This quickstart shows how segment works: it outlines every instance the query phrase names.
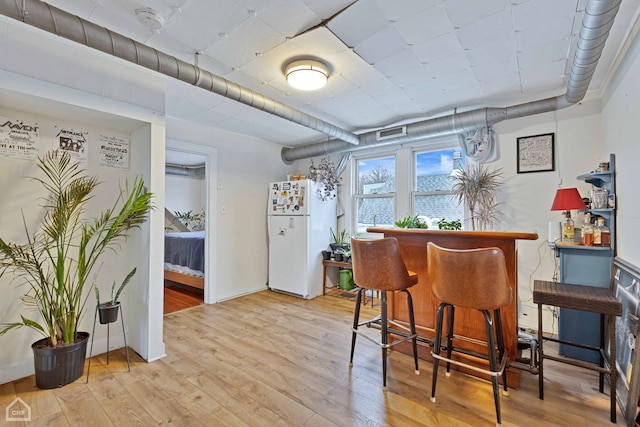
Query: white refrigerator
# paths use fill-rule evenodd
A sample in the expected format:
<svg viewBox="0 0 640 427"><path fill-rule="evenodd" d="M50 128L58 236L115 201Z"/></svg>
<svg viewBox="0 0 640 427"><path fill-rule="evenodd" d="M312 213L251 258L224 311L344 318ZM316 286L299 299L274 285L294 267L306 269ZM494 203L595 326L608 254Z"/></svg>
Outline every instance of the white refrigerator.
<svg viewBox="0 0 640 427"><path fill-rule="evenodd" d="M270 289L309 299L322 295L322 250L326 250L330 241L330 228L336 231L337 220L335 191L327 197L324 191L324 185L310 180L274 182L269 184L268 228L269 238L269 270L268 285Z"/></svg>

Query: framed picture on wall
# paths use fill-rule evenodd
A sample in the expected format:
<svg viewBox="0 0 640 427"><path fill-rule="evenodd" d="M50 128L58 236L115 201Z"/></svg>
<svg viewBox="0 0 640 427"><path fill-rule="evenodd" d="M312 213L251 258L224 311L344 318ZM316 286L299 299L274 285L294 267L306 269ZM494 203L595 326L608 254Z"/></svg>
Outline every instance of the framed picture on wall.
<svg viewBox="0 0 640 427"><path fill-rule="evenodd" d="M517 138L517 173L545 172L555 170L554 141L554 133L536 135Z"/></svg>

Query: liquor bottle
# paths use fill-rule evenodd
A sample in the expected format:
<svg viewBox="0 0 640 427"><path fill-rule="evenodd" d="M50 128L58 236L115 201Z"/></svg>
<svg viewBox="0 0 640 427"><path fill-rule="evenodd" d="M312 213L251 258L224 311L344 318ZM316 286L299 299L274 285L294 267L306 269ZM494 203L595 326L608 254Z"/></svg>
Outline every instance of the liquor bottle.
<svg viewBox="0 0 640 427"><path fill-rule="evenodd" d="M574 242L574 223L571 217L570 211L566 211L566 214L563 222L562 231L562 242Z"/></svg>
<svg viewBox="0 0 640 427"><path fill-rule="evenodd" d="M602 246L602 233L604 225L604 218L598 216L597 221L597 222L594 228L594 238L593 245L596 246Z"/></svg>
<svg viewBox="0 0 640 427"><path fill-rule="evenodd" d="M594 228L591 222L590 214L588 212L584 217L584 223L582 229L582 244L585 246L593 246L594 232Z"/></svg>
<svg viewBox="0 0 640 427"><path fill-rule="evenodd" d="M610 232L609 228L605 225L604 220L604 218L599 218L598 221L598 227L600 228L601 238L601 246L605 247L609 247L611 243L610 236Z"/></svg>

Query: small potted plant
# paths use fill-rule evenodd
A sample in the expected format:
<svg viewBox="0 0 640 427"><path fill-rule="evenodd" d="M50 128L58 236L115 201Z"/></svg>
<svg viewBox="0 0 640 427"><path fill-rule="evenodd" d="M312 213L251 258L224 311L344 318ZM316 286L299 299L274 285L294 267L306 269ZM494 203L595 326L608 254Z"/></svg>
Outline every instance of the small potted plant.
<svg viewBox="0 0 640 427"><path fill-rule="evenodd" d="M118 289L116 291L116 283L114 280L111 290L111 296L109 301L101 303L99 289L97 285L94 285L100 324L106 324L115 322L117 319L120 306L119 296L131 279L135 274L137 269L133 268L126 277Z"/></svg>
<svg viewBox="0 0 640 427"><path fill-rule="evenodd" d="M340 248L344 248L348 249L350 245L349 244L349 239L350 235L346 229L343 229L337 233L334 232L332 228L330 228L331 237L331 241L330 246L334 253Z"/></svg>
<svg viewBox="0 0 640 427"><path fill-rule="evenodd" d="M343 262L350 262L351 260L351 250L344 248L338 248L336 251L336 255L340 255Z"/></svg>

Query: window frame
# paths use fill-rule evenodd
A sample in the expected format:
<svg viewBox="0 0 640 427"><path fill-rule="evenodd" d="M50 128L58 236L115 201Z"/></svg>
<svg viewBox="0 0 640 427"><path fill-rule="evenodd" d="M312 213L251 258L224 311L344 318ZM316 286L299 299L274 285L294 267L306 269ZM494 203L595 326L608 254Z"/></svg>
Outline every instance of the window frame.
<svg viewBox="0 0 640 427"><path fill-rule="evenodd" d="M353 215L352 228L355 233L365 233L368 227L373 226L383 228L392 228L396 219L396 208L398 189L397 185L398 167L398 159L397 150L391 152L387 151L383 152L371 153L353 158L353 193ZM359 194L359 163L363 161L370 161L380 159L385 159L390 157L394 159L394 176L395 192L364 194ZM377 224L364 226L360 229L358 217L358 206L359 200L375 199L377 198L391 198L392 216L392 223L381 225Z"/></svg>
<svg viewBox="0 0 640 427"><path fill-rule="evenodd" d="M403 218L407 215L414 215L416 207L413 193L417 191L417 175L415 155L420 152L426 152L459 149L464 154L458 140L458 135L451 135L444 137L426 142L422 141L398 145L391 147L371 147L370 149L354 152L351 160L349 177L350 181L349 188L351 188L348 218L350 218L350 228L354 234L366 234L366 227L358 228L358 200L364 198L358 192L358 162L368 160L389 157L395 157L395 193L384 193L375 195L378 197L393 196L392 206L393 210L393 216L392 225L380 225L376 224L376 228L393 228L397 220ZM468 214L464 206L463 228L466 222ZM433 195L443 194L441 192L437 192Z"/></svg>

